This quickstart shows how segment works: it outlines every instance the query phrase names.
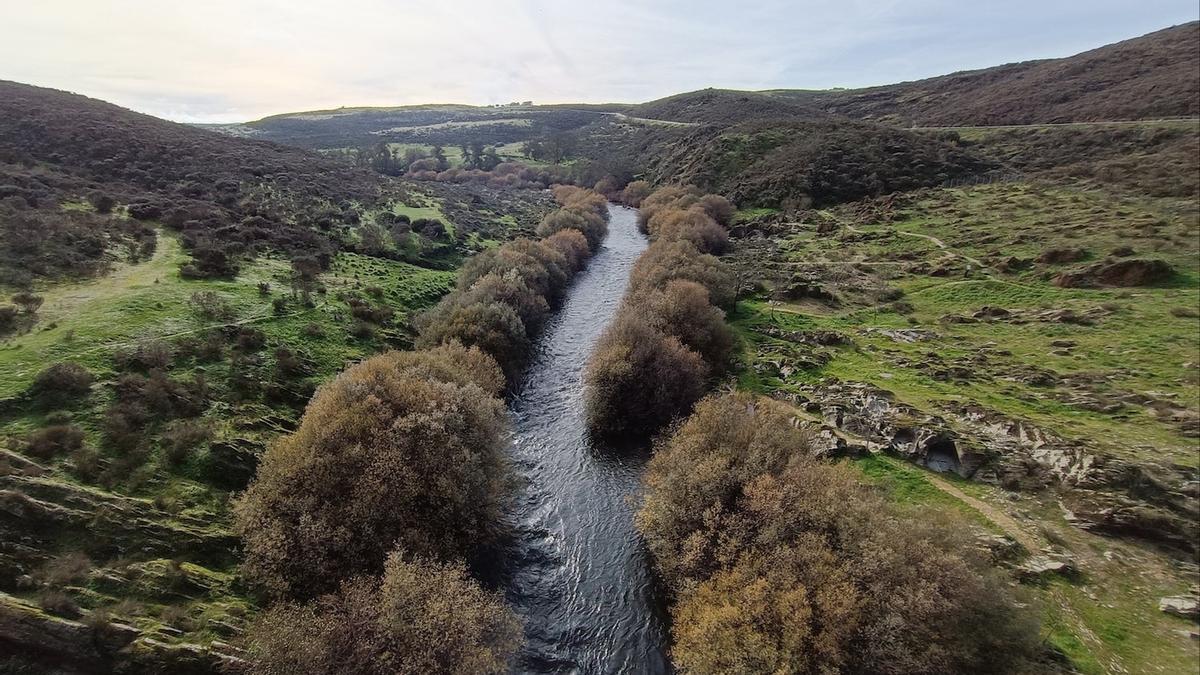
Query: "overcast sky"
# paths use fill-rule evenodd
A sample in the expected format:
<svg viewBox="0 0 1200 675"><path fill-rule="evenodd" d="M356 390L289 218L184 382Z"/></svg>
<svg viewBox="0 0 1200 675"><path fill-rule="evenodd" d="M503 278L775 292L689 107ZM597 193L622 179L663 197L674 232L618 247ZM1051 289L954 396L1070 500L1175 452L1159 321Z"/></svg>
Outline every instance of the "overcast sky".
<svg viewBox="0 0 1200 675"><path fill-rule="evenodd" d="M580 2L569 0L336 0L5 0L0 16L0 77L84 94L178 121L244 121L276 113L346 106L446 102L485 104L522 100L540 102L636 102L710 86L745 89L853 87L894 82L1027 59L1063 56L1198 18L1197 0L1008 0L1004 2L964 2L960 0L764 0L608 0Z"/></svg>

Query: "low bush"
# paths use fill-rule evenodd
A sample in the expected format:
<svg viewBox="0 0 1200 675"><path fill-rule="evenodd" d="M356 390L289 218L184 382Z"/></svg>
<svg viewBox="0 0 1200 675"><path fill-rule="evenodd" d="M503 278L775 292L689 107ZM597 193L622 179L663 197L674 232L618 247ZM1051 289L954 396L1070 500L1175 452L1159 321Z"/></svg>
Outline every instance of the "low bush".
<svg viewBox="0 0 1200 675"><path fill-rule="evenodd" d="M89 394L94 380L90 372L78 364L67 362L62 362L51 365L37 374L30 388L30 395L37 404L44 408L64 407L78 402Z"/></svg>
<svg viewBox="0 0 1200 675"><path fill-rule="evenodd" d="M78 426L66 424L55 424L33 432L27 439L26 451L31 455L43 459L51 459L80 449L84 442L84 433Z"/></svg>
<svg viewBox="0 0 1200 675"><path fill-rule="evenodd" d="M283 604L268 609L250 629L251 672L263 675L293 675L297 673L365 675L445 673L505 673L522 637L520 622L499 595L484 590L468 576L462 565L449 565L422 558L408 560L395 551L388 558L381 578L358 577L346 582L336 591L305 605Z"/></svg>

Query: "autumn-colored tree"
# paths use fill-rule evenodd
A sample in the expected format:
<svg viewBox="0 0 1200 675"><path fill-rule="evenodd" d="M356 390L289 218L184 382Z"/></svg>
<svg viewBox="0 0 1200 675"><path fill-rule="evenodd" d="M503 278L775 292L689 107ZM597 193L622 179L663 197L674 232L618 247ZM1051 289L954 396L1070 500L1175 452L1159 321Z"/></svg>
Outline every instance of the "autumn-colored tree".
<svg viewBox="0 0 1200 675"><path fill-rule="evenodd" d="M653 328L641 317L631 312L622 312L601 338L588 364L585 376L585 406L589 427L598 433L618 435L640 435L653 433L675 418L689 411L692 404L702 395L708 368L700 356L683 345L680 341Z"/></svg>
<svg viewBox="0 0 1200 675"><path fill-rule="evenodd" d="M649 182L642 180L637 180L629 183L624 189L621 194L620 201L626 205L635 208L640 207L644 199L652 193L653 189Z"/></svg>
<svg viewBox="0 0 1200 675"><path fill-rule="evenodd" d="M695 282L677 279L669 281L662 289L656 289L630 297L631 311L637 312L653 327L665 334L677 338L681 343L702 356L713 372L724 371L732 349L734 338L732 330L725 321L725 313L710 303L708 291L705 287Z"/></svg>
<svg viewBox="0 0 1200 675"><path fill-rule="evenodd" d="M735 297L735 281L731 272L714 256L702 253L688 241L663 241L652 244L635 264L630 277L630 293L637 293L648 289L664 287L671 279L682 279L699 283L707 289L713 303L721 307L731 307Z"/></svg>
<svg viewBox="0 0 1200 675"><path fill-rule="evenodd" d="M428 673L507 673L510 659L522 641L520 622L498 594L486 591L468 576L462 564L445 564L425 558L408 558L396 551L387 558L382 577L360 576L344 582L338 590L306 604L283 603L267 609L249 630L250 672L259 675L294 675L301 672L317 675L424 675Z"/></svg>
<svg viewBox="0 0 1200 675"><path fill-rule="evenodd" d="M680 593L673 609L674 659L683 672L908 673L1013 672L1035 651L1037 630L1033 614L1021 609L1006 586L995 577L958 522L934 509L911 519L863 485L851 468L813 460L811 436L781 404L739 393L706 399L652 458L646 476L646 497L636 521L666 582Z"/></svg>
<svg viewBox="0 0 1200 675"><path fill-rule="evenodd" d="M246 575L273 596L305 599L336 590L340 581L358 574L378 574L388 551L399 545L417 555L451 558L461 556L492 534L507 482L502 448L506 418L503 404L494 396L503 380L493 360L478 351L453 344L415 353L387 352L351 367L316 392L295 432L280 439L266 451L253 483L234 505L235 527L243 539Z"/></svg>

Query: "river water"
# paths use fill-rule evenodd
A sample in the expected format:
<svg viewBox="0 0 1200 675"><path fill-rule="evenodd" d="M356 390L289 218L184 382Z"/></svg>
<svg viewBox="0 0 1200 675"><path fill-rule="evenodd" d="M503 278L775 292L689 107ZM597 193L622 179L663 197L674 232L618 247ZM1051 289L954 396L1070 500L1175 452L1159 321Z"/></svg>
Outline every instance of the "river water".
<svg viewBox="0 0 1200 675"><path fill-rule="evenodd" d="M493 568L509 602L525 621L526 645L515 666L518 673L664 673L670 671L665 656L666 626L649 561L633 527L634 500L648 453L645 449L619 448L594 441L587 435L583 412L582 372L600 334L612 319L626 288L633 263L648 244L636 227L637 210L610 204L609 234L587 269L577 277L564 304L546 326L524 380L511 405L515 431L511 458L522 485L511 517L514 536L485 566Z"/></svg>

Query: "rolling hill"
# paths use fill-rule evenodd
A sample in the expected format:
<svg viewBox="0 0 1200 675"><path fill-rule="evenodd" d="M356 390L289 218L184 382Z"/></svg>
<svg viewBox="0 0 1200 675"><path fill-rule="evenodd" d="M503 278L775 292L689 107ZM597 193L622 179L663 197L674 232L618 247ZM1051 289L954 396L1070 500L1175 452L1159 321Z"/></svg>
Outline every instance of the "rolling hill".
<svg viewBox="0 0 1200 675"><path fill-rule="evenodd" d="M764 92L782 100L836 114L901 126L959 126L1012 125L1194 117L1200 114L1200 23L1190 22L1064 58L1022 62L978 70L965 71L922 80L870 88L826 91L778 90Z"/></svg>

